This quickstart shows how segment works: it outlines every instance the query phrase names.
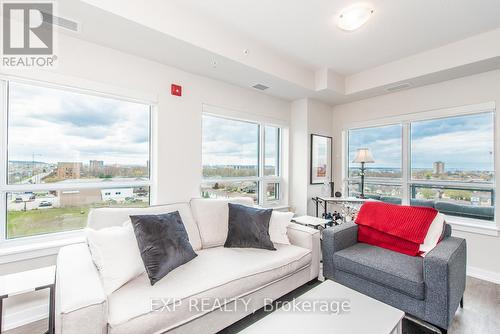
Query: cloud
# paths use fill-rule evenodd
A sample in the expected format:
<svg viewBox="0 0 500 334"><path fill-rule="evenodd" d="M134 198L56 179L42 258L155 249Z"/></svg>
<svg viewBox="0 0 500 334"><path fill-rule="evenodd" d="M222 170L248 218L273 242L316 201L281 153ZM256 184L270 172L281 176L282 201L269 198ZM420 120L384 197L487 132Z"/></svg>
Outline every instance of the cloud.
<svg viewBox="0 0 500 334"><path fill-rule="evenodd" d="M432 168L434 161L444 161L446 168L460 168L493 170L493 113L488 113L464 116L417 122L411 123L411 159L413 168ZM357 148L366 147L370 148L376 163L369 166L378 167L400 168L402 159L402 130L400 125L382 127L353 130L349 132L349 158L351 162L354 158Z"/></svg>
<svg viewBox="0 0 500 334"><path fill-rule="evenodd" d="M203 140L202 150L203 154L203 165L222 165L226 164L257 165L258 161L259 139L259 128L257 124L246 122L230 120L222 118L209 116L204 115L203 118L202 136Z"/></svg>
<svg viewBox="0 0 500 334"><path fill-rule="evenodd" d="M123 164L138 164L145 165L149 157L149 106L115 99L77 93L69 91L12 83L10 87L9 136L9 160L31 160L34 153L38 156L37 160L48 162L69 161L87 161L93 159L104 160L106 164L118 163Z"/></svg>

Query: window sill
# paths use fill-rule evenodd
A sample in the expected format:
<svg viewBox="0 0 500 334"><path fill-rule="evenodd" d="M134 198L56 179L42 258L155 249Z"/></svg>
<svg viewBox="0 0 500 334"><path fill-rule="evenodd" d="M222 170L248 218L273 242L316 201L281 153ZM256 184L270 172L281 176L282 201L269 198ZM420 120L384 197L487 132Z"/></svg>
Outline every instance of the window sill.
<svg viewBox="0 0 500 334"><path fill-rule="evenodd" d="M55 255L58 253L60 248L68 245L85 242L85 236L83 231L73 231L68 233L60 233L51 235L32 237L3 241L0 247L0 264L4 264L19 261L48 256Z"/></svg>
<svg viewBox="0 0 500 334"><path fill-rule="evenodd" d="M496 222L486 222L482 220L468 218L464 218L453 216L449 216L447 215L445 219L447 223L451 225L453 230L464 232L473 233L491 236L499 236L499 230Z"/></svg>

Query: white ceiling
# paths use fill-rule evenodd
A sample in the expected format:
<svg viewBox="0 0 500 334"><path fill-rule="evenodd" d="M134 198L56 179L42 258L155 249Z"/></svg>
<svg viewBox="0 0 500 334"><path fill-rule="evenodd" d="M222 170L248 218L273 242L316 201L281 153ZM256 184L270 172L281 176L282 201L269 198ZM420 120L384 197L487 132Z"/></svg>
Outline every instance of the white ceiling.
<svg viewBox="0 0 500 334"><path fill-rule="evenodd" d="M195 0L170 0L172 11L179 7L184 7L208 20L220 22L232 31L237 31L278 51L284 56L300 61L302 65L314 69L329 68L340 74L346 75L355 73L453 42L500 27L500 0L372 0L368 2L376 10L370 21L358 30L353 32L345 32L336 27L334 17L343 7L359 1L335 0Z"/></svg>
<svg viewBox="0 0 500 334"><path fill-rule="evenodd" d="M271 88L263 93L291 100L309 97L334 105L388 93L387 89L403 83L416 87L500 68L500 0L371 0L376 12L374 18L356 32L345 32L337 29L333 18L338 11L354 1L338 0L301 0L150 0L143 2L136 0L61 0L58 4L58 15L80 22L82 28L76 33L59 30L72 36L194 73L248 88L261 83Z"/></svg>

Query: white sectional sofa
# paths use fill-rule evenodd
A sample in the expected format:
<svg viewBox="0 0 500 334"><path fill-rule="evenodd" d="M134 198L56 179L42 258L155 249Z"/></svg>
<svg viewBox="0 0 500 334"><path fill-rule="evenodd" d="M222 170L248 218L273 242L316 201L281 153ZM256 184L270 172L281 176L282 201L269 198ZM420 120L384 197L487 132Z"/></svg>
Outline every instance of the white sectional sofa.
<svg viewBox="0 0 500 334"><path fill-rule="evenodd" d="M87 244L81 243L62 248L58 256L56 284L56 333L67 334L108 334L199 333L214 333L226 327L256 310L264 306L264 302L270 298L275 299L316 278L319 270L320 238L318 231L292 223L287 230L291 245L274 244L277 250L223 248L223 244L227 234L228 200L193 199L190 203L179 203L138 209L124 208L95 209L89 214L88 227L98 229L122 224L132 214L155 214L179 211L189 236L190 241L198 257L171 272L152 287L145 273L126 284L108 296L104 294L98 271L94 264ZM182 301L193 299L214 298L218 300L227 300L226 310L220 309L195 311L188 309L188 303L182 303L174 309L161 311L151 306L157 299ZM252 200L240 198L229 201L233 203L253 205ZM249 308L237 307L235 298L249 302Z"/></svg>

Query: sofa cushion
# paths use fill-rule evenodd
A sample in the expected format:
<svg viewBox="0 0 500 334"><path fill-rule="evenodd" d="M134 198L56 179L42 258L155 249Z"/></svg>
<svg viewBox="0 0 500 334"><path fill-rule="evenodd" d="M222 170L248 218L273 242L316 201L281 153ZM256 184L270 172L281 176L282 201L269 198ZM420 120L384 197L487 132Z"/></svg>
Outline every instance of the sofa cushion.
<svg viewBox="0 0 500 334"><path fill-rule="evenodd" d="M253 206L255 202L250 198L243 198L220 199L191 199L191 208L199 229L202 243L202 248L218 247L224 245L228 231L228 213L229 215L228 203L240 204L249 206Z"/></svg>
<svg viewBox="0 0 500 334"><path fill-rule="evenodd" d="M310 250L291 245L277 245L277 250L273 252L260 249L245 249L217 247L199 251L196 258L171 272L156 284L151 286L145 274L128 283L113 293L108 299L108 310L109 334L128 333L160 333L194 319L202 315L201 311L189 310L189 300L197 300L201 298L216 298L220 299L240 297L255 291L271 283L286 277L311 264L311 254ZM164 302L172 307L168 302L172 303L176 301L181 301L174 311L159 311L158 307ZM163 299L161 303L157 301Z"/></svg>
<svg viewBox="0 0 500 334"><path fill-rule="evenodd" d="M123 285L143 273L145 269L137 243L133 228L130 223L123 226L114 226L98 230L94 230L89 228L86 229L87 241L92 257L94 263L99 272L105 294L109 295Z"/></svg>
<svg viewBox="0 0 500 334"><path fill-rule="evenodd" d="M151 285L155 284L170 272L176 268L192 260L197 256L189 242L188 236L184 225L178 211L159 215L140 215L130 216L146 272L149 277Z"/></svg>
<svg viewBox="0 0 500 334"><path fill-rule="evenodd" d="M406 294L416 299L425 300L425 286L423 276L423 258L410 256L382 248L362 243L357 243L355 245L335 253L333 257L334 268L356 275L360 277Z"/></svg>
<svg viewBox="0 0 500 334"><path fill-rule="evenodd" d="M276 250L270 238L269 231L269 223L273 209L260 209L237 204L229 203L229 217L228 232L224 247L233 248L255 248L271 250Z"/></svg>
<svg viewBox="0 0 500 334"><path fill-rule="evenodd" d="M190 205L187 203L176 203L174 204L153 206L145 208L105 208L93 209L89 214L87 225L89 227L97 230L102 228L114 226L121 226L125 221L129 220L129 215L143 215L168 213L178 211L181 217L188 234L189 240L192 246L195 251L200 250L202 246L198 227L192 215Z"/></svg>

